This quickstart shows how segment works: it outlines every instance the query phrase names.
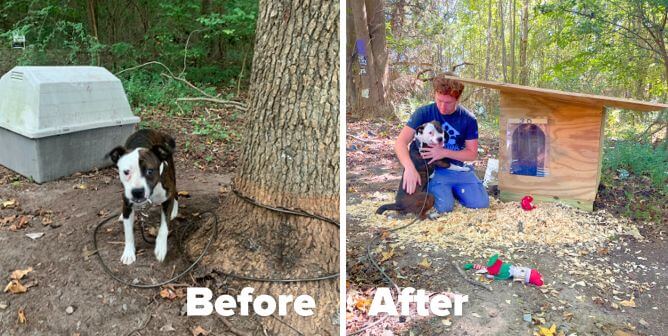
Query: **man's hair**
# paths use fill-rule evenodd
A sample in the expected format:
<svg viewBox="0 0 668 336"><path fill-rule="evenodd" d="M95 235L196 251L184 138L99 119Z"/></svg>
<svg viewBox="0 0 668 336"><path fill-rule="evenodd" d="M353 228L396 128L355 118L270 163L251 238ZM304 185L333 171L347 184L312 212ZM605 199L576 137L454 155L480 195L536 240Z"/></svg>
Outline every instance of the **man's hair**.
<svg viewBox="0 0 668 336"><path fill-rule="evenodd" d="M438 93L451 96L457 99L460 97L464 89L464 85L459 81L453 79L445 78L444 75L451 76L457 76L451 72L445 72L434 77L432 82L433 84L434 91Z"/></svg>

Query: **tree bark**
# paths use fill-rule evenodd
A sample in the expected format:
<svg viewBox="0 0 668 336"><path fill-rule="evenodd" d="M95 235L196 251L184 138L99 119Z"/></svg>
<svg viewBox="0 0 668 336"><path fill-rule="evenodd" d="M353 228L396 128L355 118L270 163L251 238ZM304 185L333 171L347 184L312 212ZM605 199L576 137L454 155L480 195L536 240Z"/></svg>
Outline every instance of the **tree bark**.
<svg viewBox="0 0 668 336"><path fill-rule="evenodd" d="M99 40L98 31L97 9L97 1L95 0L87 0L87 11L91 27L92 34L95 38L95 39Z"/></svg>
<svg viewBox="0 0 668 336"><path fill-rule="evenodd" d="M505 41L505 28L504 23L503 0L498 0L499 16L499 21L500 27L499 31L500 37L500 42L502 49L501 51L502 55L502 67L503 81L508 83L507 68L507 57Z"/></svg>
<svg viewBox="0 0 668 336"><path fill-rule="evenodd" d="M489 80L490 61L491 57L492 43L492 37L491 39L492 31L492 1L488 1L488 5L487 30L487 36L486 40L487 42L485 62L484 77L485 80Z"/></svg>
<svg viewBox="0 0 668 336"><path fill-rule="evenodd" d="M339 208L339 83L338 0L281 2L260 0L257 33L251 77L250 100L241 158L234 180L236 190L266 205L301 210L338 220ZM319 276L339 272L339 232L337 227L321 220L277 213L248 203L230 193L216 212L220 219L218 239L213 245L210 253L202 262L217 271L255 277L296 278ZM262 318L262 325L275 335L294 335L294 331L280 321L284 322L306 335L338 335L338 279L292 283L233 281L237 290L247 286L255 288L253 295L267 294L277 298L279 294L298 296L306 293L316 300L315 315L301 318L290 308L286 317ZM209 234L200 230L189 240L188 253L193 256L201 251Z"/></svg>
<svg viewBox="0 0 668 336"><path fill-rule="evenodd" d="M358 67L351 67L348 75L353 76L352 70L357 68L358 88L360 93L356 106L348 105L351 119L366 119L379 117L383 118L392 117L391 111L385 99L385 88L383 84L383 78L387 69L387 57L386 50L381 51L385 55L384 62L382 55L379 59L371 42L372 30L374 39L382 39L382 42L374 42L377 49L386 49L379 47L385 45L384 17L380 19L374 19L369 16L367 5L364 1L351 1L351 12L355 35L354 50L356 55L354 62ZM382 29L369 29L371 21L383 20ZM382 3L372 5L377 12L379 7L382 15ZM378 66L383 66L383 70L379 71Z"/></svg>
<svg viewBox="0 0 668 336"><path fill-rule="evenodd" d="M389 74L389 68L388 55L386 43L386 35L384 5L383 0L366 0L365 2L368 13L368 21L370 41L374 59L374 63L378 81L377 86L381 101L386 102Z"/></svg>
<svg viewBox="0 0 668 336"><path fill-rule="evenodd" d="M522 12L521 25L521 31L520 54L520 69L519 84L524 85L528 85L528 72L527 61L528 33L529 29L528 24L529 23L528 16L529 12L528 11L530 0L524 0Z"/></svg>
<svg viewBox="0 0 668 336"><path fill-rule="evenodd" d="M352 14L351 1L346 1L346 24L347 28L346 35L347 33L346 42L346 67L348 75L346 78L347 85L346 86L346 91L347 98L346 102L348 107L354 106L358 106L359 100L360 87L359 78L355 76L352 76L352 71L356 57L355 56L355 36L353 18Z"/></svg>
<svg viewBox="0 0 668 336"><path fill-rule="evenodd" d="M390 25L393 36L398 40L401 36L402 31L401 29L403 25L405 12L406 0L397 0L392 8L391 12Z"/></svg>
<svg viewBox="0 0 668 336"><path fill-rule="evenodd" d="M510 19L511 28L510 31L510 67L511 71L510 75L511 79L511 83L515 83L516 66L515 57L515 51L516 47L515 46L516 24L516 0L511 0Z"/></svg>

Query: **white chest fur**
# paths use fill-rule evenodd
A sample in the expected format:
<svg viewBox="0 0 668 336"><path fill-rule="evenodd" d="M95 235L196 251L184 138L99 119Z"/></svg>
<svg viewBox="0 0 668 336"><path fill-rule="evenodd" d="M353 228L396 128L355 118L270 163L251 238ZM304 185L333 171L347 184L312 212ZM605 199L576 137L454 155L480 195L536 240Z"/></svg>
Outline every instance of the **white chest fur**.
<svg viewBox="0 0 668 336"><path fill-rule="evenodd" d="M167 200L167 194L160 181L154 188L152 193L150 197L151 202L154 204L161 204L165 201Z"/></svg>

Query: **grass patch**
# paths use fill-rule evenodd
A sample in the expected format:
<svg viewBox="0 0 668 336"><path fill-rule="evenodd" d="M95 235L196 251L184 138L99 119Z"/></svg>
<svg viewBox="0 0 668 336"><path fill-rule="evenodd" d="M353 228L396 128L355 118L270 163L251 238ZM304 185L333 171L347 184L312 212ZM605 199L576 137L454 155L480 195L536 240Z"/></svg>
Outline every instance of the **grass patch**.
<svg viewBox="0 0 668 336"><path fill-rule="evenodd" d="M631 175L639 176L643 176L649 179L653 187L658 189L664 194L668 194L668 187L666 184L668 176L668 149L665 143L656 147L649 144L639 143L627 140L617 141L611 146L605 148L603 160L604 178L611 179L617 178L622 181L626 179Z"/></svg>

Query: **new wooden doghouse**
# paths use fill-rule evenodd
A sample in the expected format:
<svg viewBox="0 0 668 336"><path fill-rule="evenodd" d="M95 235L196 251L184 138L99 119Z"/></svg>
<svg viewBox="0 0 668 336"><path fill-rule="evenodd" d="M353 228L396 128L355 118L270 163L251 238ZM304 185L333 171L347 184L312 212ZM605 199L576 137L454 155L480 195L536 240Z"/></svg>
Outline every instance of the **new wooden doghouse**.
<svg viewBox="0 0 668 336"><path fill-rule="evenodd" d="M560 91L510 84L454 77L448 77L469 84L500 90L500 118L499 170L498 177L501 200L518 200L527 195L532 195L537 201L557 201L589 211L593 210L593 206L601 176L605 117L605 107L613 107L641 111L655 111L668 108L668 104L651 103L642 101Z"/></svg>

